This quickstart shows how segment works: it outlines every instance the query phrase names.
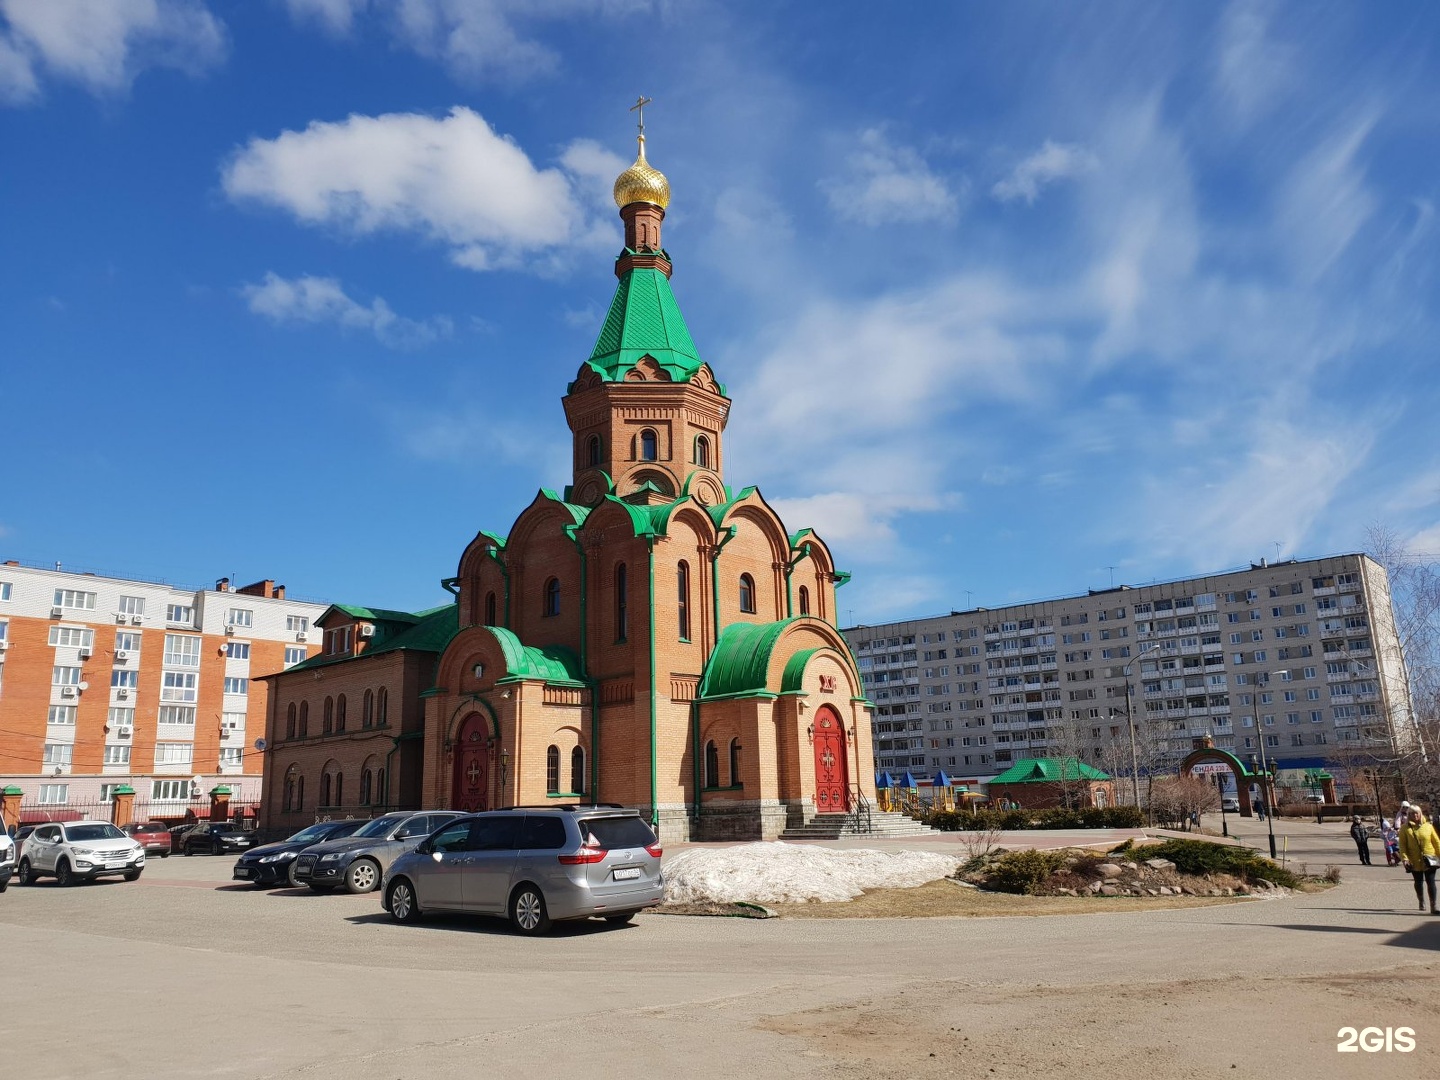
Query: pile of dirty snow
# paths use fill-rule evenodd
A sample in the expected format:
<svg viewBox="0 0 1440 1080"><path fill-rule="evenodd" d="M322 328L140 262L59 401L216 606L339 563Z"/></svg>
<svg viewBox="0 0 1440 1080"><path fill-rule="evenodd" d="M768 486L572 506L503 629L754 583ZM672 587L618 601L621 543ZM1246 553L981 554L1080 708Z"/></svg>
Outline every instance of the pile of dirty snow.
<svg viewBox="0 0 1440 1080"><path fill-rule="evenodd" d="M699 848L683 851L665 862L665 903L685 903L706 901L771 903L850 900L869 888L911 888L955 873L960 860L943 854L915 851L842 850L774 842L722 848Z"/></svg>

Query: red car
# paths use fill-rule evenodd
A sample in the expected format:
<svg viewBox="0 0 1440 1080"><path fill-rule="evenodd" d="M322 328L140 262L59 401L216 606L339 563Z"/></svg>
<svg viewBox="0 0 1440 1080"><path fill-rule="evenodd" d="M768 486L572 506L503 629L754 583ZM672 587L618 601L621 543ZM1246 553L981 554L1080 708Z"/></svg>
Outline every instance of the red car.
<svg viewBox="0 0 1440 1080"><path fill-rule="evenodd" d="M162 858L168 857L173 847L169 827L160 822L152 821L141 823L131 823L122 827L122 831L143 845L147 856L157 854Z"/></svg>

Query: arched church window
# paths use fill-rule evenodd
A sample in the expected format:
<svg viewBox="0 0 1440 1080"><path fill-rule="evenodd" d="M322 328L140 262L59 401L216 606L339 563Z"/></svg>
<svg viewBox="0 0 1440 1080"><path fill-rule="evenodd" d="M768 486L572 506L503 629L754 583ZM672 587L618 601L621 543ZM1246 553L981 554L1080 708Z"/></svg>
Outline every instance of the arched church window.
<svg viewBox="0 0 1440 1080"><path fill-rule="evenodd" d="M560 584L557 578L552 577L545 582L543 600L543 615L548 617L560 615Z"/></svg>
<svg viewBox="0 0 1440 1080"><path fill-rule="evenodd" d="M374 798L376 803L383 807L387 805L388 799L387 776L386 771L384 768L377 770L374 794Z"/></svg>
<svg viewBox="0 0 1440 1080"><path fill-rule="evenodd" d="M715 741L706 741L704 753L704 787L709 788L719 788L719 762L718 751Z"/></svg>
<svg viewBox="0 0 1440 1080"><path fill-rule="evenodd" d="M489 626L493 626L497 625L497 598L495 593L492 591L487 593L484 603L484 625Z"/></svg>
<svg viewBox="0 0 1440 1080"><path fill-rule="evenodd" d="M332 697L327 696L324 701L323 710L322 734L331 734L333 730L334 718L334 701Z"/></svg>
<svg viewBox="0 0 1440 1080"><path fill-rule="evenodd" d="M343 773L337 772L334 777L334 789L333 793L334 801L332 805L337 806L343 806Z"/></svg>
<svg viewBox="0 0 1440 1080"><path fill-rule="evenodd" d="M806 586L799 587L799 614L807 617L810 613L810 602L809 591Z"/></svg>
<svg viewBox="0 0 1440 1080"><path fill-rule="evenodd" d="M740 767L740 753L741 747L738 738L732 738L729 745L729 774L731 786L737 787L741 786Z"/></svg>
<svg viewBox="0 0 1440 1080"><path fill-rule="evenodd" d="M546 757L546 776L547 794L559 794L560 751L556 745L550 745L547 750Z"/></svg>
<svg viewBox="0 0 1440 1080"><path fill-rule="evenodd" d="M741 574L739 588L739 602L740 610L745 613L756 613L755 598L755 588L753 578L748 574Z"/></svg>
<svg viewBox="0 0 1440 1080"><path fill-rule="evenodd" d="M327 807L332 805L330 801L331 776L327 773L322 775L320 790L320 794L319 807Z"/></svg>
<svg viewBox="0 0 1440 1080"><path fill-rule="evenodd" d="M571 758L571 774L570 793L582 794L586 791L585 776L585 751L578 745L572 749Z"/></svg>
<svg viewBox="0 0 1440 1080"><path fill-rule="evenodd" d="M294 738L296 735L296 706L293 702L288 705L287 711L286 738Z"/></svg>
<svg viewBox="0 0 1440 1080"><path fill-rule="evenodd" d="M640 459L646 461L658 461L658 438L655 430L647 428L640 433Z"/></svg>
<svg viewBox="0 0 1440 1080"><path fill-rule="evenodd" d="M362 771L360 783L360 790L359 803L363 806L371 805L373 778L372 771L367 768Z"/></svg>
<svg viewBox="0 0 1440 1080"><path fill-rule="evenodd" d="M295 788L295 800L292 809L297 812L304 810L304 790L305 784L303 775L296 777Z"/></svg>
<svg viewBox="0 0 1440 1080"><path fill-rule="evenodd" d="M678 635L680 639L686 641L690 640L691 634L690 599L690 570L687 562L680 561L677 568L677 605Z"/></svg>
<svg viewBox="0 0 1440 1080"><path fill-rule="evenodd" d="M695 438L694 453L694 464L702 468L710 468L710 446L708 438L702 434Z"/></svg>
<svg viewBox="0 0 1440 1080"><path fill-rule="evenodd" d="M588 467L596 467L601 464L602 444L599 435L592 434L587 441L586 463Z"/></svg>
<svg viewBox="0 0 1440 1080"><path fill-rule="evenodd" d="M301 702L299 710L299 724L298 733L300 738L304 738L308 737L308 702Z"/></svg>
<svg viewBox="0 0 1440 1080"><path fill-rule="evenodd" d="M342 694L338 696L336 703L336 712L335 729L337 733L342 733L346 730L347 716L347 702L346 695Z"/></svg>
<svg viewBox="0 0 1440 1080"><path fill-rule="evenodd" d="M379 691L377 697L377 708L376 712L377 724L382 727L388 725L388 688L382 687Z"/></svg>
<svg viewBox="0 0 1440 1080"><path fill-rule="evenodd" d="M615 591L615 639L617 643L626 641L628 637L628 574L626 564L620 562L615 569L614 583Z"/></svg>
<svg viewBox="0 0 1440 1080"><path fill-rule="evenodd" d="M373 726L374 718L374 696L373 691L367 689L364 693L362 701L362 728L369 728Z"/></svg>

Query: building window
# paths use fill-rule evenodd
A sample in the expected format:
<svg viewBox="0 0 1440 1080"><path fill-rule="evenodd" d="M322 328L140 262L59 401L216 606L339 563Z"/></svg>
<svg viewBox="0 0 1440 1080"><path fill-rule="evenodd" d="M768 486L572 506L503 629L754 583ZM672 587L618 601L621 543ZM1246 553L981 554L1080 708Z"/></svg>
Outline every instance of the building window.
<svg viewBox="0 0 1440 1080"><path fill-rule="evenodd" d="M12 592L12 583L7 581L5 582L0 582L0 601L10 601Z"/></svg>
<svg viewBox="0 0 1440 1080"><path fill-rule="evenodd" d="M93 645L94 631L86 628L76 627L55 626L50 628L48 642L52 646L83 648L90 649Z"/></svg>
<svg viewBox="0 0 1440 1080"><path fill-rule="evenodd" d="M374 797L376 802L383 807L388 803L387 771L382 768L376 771L376 777Z"/></svg>
<svg viewBox="0 0 1440 1080"><path fill-rule="evenodd" d="M799 589L799 612L801 616L808 616L810 613L810 602L809 591L807 587L802 585Z"/></svg>
<svg viewBox="0 0 1440 1080"><path fill-rule="evenodd" d="M327 773L322 775L320 790L319 806L323 807L327 807L332 805L330 797L331 785L331 775Z"/></svg>
<svg viewBox="0 0 1440 1080"><path fill-rule="evenodd" d="M302 646L287 646L284 650L284 665L287 667L303 662L306 658L306 649Z"/></svg>
<svg viewBox="0 0 1440 1080"><path fill-rule="evenodd" d="M240 627L253 627L253 609L231 608L227 613L226 624Z"/></svg>
<svg viewBox="0 0 1440 1080"><path fill-rule="evenodd" d="M560 584L557 578L552 577L546 581L544 588L542 614L547 617L560 615Z"/></svg>
<svg viewBox="0 0 1440 1080"><path fill-rule="evenodd" d="M241 695L248 695L248 678L234 677L225 677L223 681L223 691L226 694Z"/></svg>
<svg viewBox="0 0 1440 1080"><path fill-rule="evenodd" d="M654 429L644 429L640 435L640 459L644 461L658 461L658 438Z"/></svg>
<svg viewBox="0 0 1440 1080"><path fill-rule="evenodd" d="M690 601L690 570L687 562L680 561L677 568L677 607L678 635L681 640L686 641L690 640L691 634Z"/></svg>
<svg viewBox="0 0 1440 1080"><path fill-rule="evenodd" d="M739 588L739 606L742 613L755 613L755 589L753 579L749 574L741 574Z"/></svg>
<svg viewBox="0 0 1440 1080"><path fill-rule="evenodd" d="M162 673L161 701L194 703L197 699L197 675L193 672L175 672L167 671Z"/></svg>
<svg viewBox="0 0 1440 1080"><path fill-rule="evenodd" d="M368 806L371 804L372 794L373 774L371 769L364 768L361 775L359 802L361 806Z"/></svg>
<svg viewBox="0 0 1440 1080"><path fill-rule="evenodd" d="M296 734L297 709L296 704L292 702L287 706L286 735L287 738L294 738Z"/></svg>
<svg viewBox="0 0 1440 1080"><path fill-rule="evenodd" d="M546 784L547 794L559 794L560 751L556 745L551 745L547 748L546 759Z"/></svg>
<svg viewBox="0 0 1440 1080"><path fill-rule="evenodd" d="M621 563L616 565L614 578L615 594L615 641L618 643L627 641L628 635L628 576L626 564Z"/></svg>
<svg viewBox="0 0 1440 1080"><path fill-rule="evenodd" d="M388 688L382 687L379 691L377 697L377 702L376 719L378 726L385 727L388 723ZM380 775L383 776L383 769Z"/></svg>
<svg viewBox="0 0 1440 1080"><path fill-rule="evenodd" d="M335 717L335 729L336 733L342 733L346 730L347 722L347 699L345 694L341 694L336 698Z"/></svg>
<svg viewBox="0 0 1440 1080"><path fill-rule="evenodd" d="M304 790L305 784L303 775L296 778L295 787L295 798L294 809L298 811L303 810L304 804Z"/></svg>
<svg viewBox="0 0 1440 1080"><path fill-rule="evenodd" d="M47 743L43 745L42 762L46 767L63 766L71 765L73 757L73 743Z"/></svg>
<svg viewBox="0 0 1440 1080"><path fill-rule="evenodd" d="M42 805L65 805L68 801L68 784L39 784L38 803Z"/></svg>
<svg viewBox="0 0 1440 1080"><path fill-rule="evenodd" d="M57 665L52 668L52 685L69 686L78 685L82 680L82 670L79 666Z"/></svg>
<svg viewBox="0 0 1440 1080"><path fill-rule="evenodd" d="M187 765L193 762L193 743L157 743L155 749L155 766L170 765Z"/></svg>
<svg viewBox="0 0 1440 1080"><path fill-rule="evenodd" d="M719 788L719 763L718 750L714 740L706 742L704 750L704 787L709 788Z"/></svg>
<svg viewBox="0 0 1440 1080"><path fill-rule="evenodd" d="M226 643L225 650L228 659L243 660L249 660L251 647L249 643L231 641Z"/></svg>
<svg viewBox="0 0 1440 1080"><path fill-rule="evenodd" d="M188 605L168 604L166 610L166 622L189 625L193 624L193 607Z"/></svg>
<svg viewBox="0 0 1440 1080"><path fill-rule="evenodd" d="M484 605L484 625L491 626L497 625L497 598L495 593L492 591L486 594Z"/></svg>
<svg viewBox="0 0 1440 1080"><path fill-rule="evenodd" d="M731 740L729 746L729 772L731 787L741 787L740 766L740 755L741 747L738 738Z"/></svg>
<svg viewBox="0 0 1440 1080"><path fill-rule="evenodd" d="M334 701L332 697L327 696L324 701L323 706L322 733L327 735L333 733L334 715ZM323 803L325 806L329 803Z"/></svg>
<svg viewBox="0 0 1440 1080"><path fill-rule="evenodd" d="M152 782L151 800L157 802L178 802L187 800L189 790L189 783L185 780L156 780Z"/></svg>
<svg viewBox="0 0 1440 1080"><path fill-rule="evenodd" d="M114 647L116 652L138 652L141 647L142 635L131 631L116 631Z"/></svg>
<svg viewBox="0 0 1440 1080"><path fill-rule="evenodd" d="M85 610L95 610L96 593L67 589L55 589L53 606L67 608Z"/></svg>
<svg viewBox="0 0 1440 1080"><path fill-rule="evenodd" d="M351 638L353 626L348 625L337 628L329 629L324 632L324 653L329 654L339 654L348 653L351 649Z"/></svg>
<svg viewBox="0 0 1440 1080"><path fill-rule="evenodd" d="M286 628L287 632L307 632L309 628L309 618L304 616L290 615L286 617Z"/></svg>
<svg viewBox="0 0 1440 1080"><path fill-rule="evenodd" d="M586 791L585 776L585 754L583 748L578 745L572 749L570 767L571 779L570 792L577 794L582 794Z"/></svg>
<svg viewBox="0 0 1440 1080"><path fill-rule="evenodd" d="M138 669L122 669L118 668L112 670L112 687L133 689L138 687Z"/></svg>
<svg viewBox="0 0 1440 1080"><path fill-rule="evenodd" d="M701 468L710 468L710 445L707 436L700 435L695 438L694 457L694 463Z"/></svg>
<svg viewBox="0 0 1440 1080"><path fill-rule="evenodd" d="M180 725L193 726L196 710L194 706L161 705L158 711L157 720L160 725Z"/></svg>
<svg viewBox="0 0 1440 1080"><path fill-rule="evenodd" d="M308 737L308 702L301 702L299 708L299 717L298 734L300 738L304 738Z"/></svg>
<svg viewBox="0 0 1440 1080"><path fill-rule="evenodd" d="M243 762L243 747L223 747L219 749L218 764L224 767L240 767Z"/></svg>
<svg viewBox="0 0 1440 1080"><path fill-rule="evenodd" d="M200 667L200 647L203 640L197 635L165 634L163 664L167 667Z"/></svg>
<svg viewBox="0 0 1440 1080"><path fill-rule="evenodd" d="M596 467L601 464L602 454L602 443L599 435L592 434L587 441L587 448L586 461L587 467Z"/></svg>
<svg viewBox="0 0 1440 1080"><path fill-rule="evenodd" d="M334 777L334 792L333 790L334 801L332 805L337 806L343 806L343 773L337 772Z"/></svg>
<svg viewBox="0 0 1440 1080"><path fill-rule="evenodd" d="M364 693L362 700L362 728L369 728L373 726L374 718L374 696L372 691L367 689Z"/></svg>
<svg viewBox="0 0 1440 1080"><path fill-rule="evenodd" d="M77 707L72 705L51 705L48 710L47 723L53 725L74 725L77 711Z"/></svg>

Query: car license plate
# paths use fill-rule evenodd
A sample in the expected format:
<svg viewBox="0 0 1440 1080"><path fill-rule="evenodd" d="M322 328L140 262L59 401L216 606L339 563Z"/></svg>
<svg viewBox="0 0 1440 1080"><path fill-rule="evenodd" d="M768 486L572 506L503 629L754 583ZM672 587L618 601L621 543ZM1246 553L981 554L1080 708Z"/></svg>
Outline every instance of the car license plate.
<svg viewBox="0 0 1440 1080"><path fill-rule="evenodd" d="M615 880L631 880L641 878L641 869L638 867L622 867L614 869L613 876Z"/></svg>
<svg viewBox="0 0 1440 1080"><path fill-rule="evenodd" d="M248 878L250 875L250 870L247 868L235 868L233 874L234 878Z"/></svg>

